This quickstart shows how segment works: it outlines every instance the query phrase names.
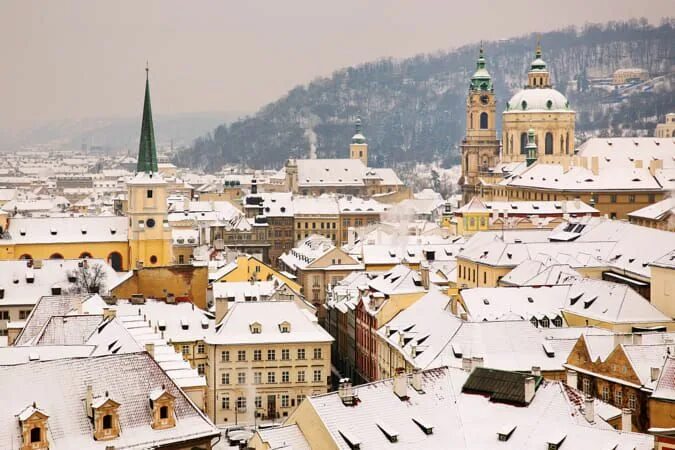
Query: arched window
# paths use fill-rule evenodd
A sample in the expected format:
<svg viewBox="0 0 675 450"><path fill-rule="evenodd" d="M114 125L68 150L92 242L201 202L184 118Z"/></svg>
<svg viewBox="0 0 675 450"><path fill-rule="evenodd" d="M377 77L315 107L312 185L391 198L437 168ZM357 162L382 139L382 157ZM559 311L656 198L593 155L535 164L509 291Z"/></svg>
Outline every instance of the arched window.
<svg viewBox="0 0 675 450"><path fill-rule="evenodd" d="M169 411L168 406L161 406L160 409L160 419L168 419L169 413Z"/></svg>
<svg viewBox="0 0 675 450"><path fill-rule="evenodd" d="M112 415L108 414L104 416L102 422L103 429L112 429L113 425L112 427L113 418Z"/></svg>
<svg viewBox="0 0 675 450"><path fill-rule="evenodd" d="M110 253L107 259L108 264L110 264L115 271L122 271L123 262L121 254L117 252L114 252Z"/></svg>
<svg viewBox="0 0 675 450"><path fill-rule="evenodd" d="M31 429L30 434L30 442L32 443L36 443L41 442L41 428L39 427L35 427Z"/></svg>
<svg viewBox="0 0 675 450"><path fill-rule="evenodd" d="M547 132L545 136L545 154L549 155L553 154L553 136L551 132Z"/></svg>
<svg viewBox="0 0 675 450"><path fill-rule="evenodd" d="M64 259L64 257L59 253L54 253L48 258L51 259Z"/></svg>
<svg viewBox="0 0 675 450"><path fill-rule="evenodd" d="M80 254L79 259L91 259L92 257L92 255L88 252L84 252Z"/></svg>
<svg viewBox="0 0 675 450"><path fill-rule="evenodd" d="M483 129L487 129L488 127L488 116L487 112L482 112L480 115L480 128Z"/></svg>
<svg viewBox="0 0 675 450"><path fill-rule="evenodd" d="M33 259L31 255L29 254L22 254L19 259L22 260L31 260Z"/></svg>
<svg viewBox="0 0 675 450"><path fill-rule="evenodd" d="M527 148L526 150L527 142L527 134L526 132L522 132L520 136L520 152L523 156L527 154Z"/></svg>

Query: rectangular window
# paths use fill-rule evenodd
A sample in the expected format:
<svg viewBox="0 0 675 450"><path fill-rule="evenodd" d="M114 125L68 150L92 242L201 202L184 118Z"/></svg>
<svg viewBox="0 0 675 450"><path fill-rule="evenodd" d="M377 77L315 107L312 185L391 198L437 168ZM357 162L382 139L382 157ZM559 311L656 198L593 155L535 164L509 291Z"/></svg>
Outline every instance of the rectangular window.
<svg viewBox="0 0 675 450"><path fill-rule="evenodd" d="M153 191L151 190L147 190L146 193L146 197L149 198L153 198Z"/></svg>
<svg viewBox="0 0 675 450"><path fill-rule="evenodd" d="M299 404L304 400L305 396L306 395L301 394L299 395L297 395L296 399L297 405L301 405Z"/></svg>
<svg viewBox="0 0 675 450"><path fill-rule="evenodd" d="M261 384L262 382L262 373L260 372L254 372L254 384Z"/></svg>
<svg viewBox="0 0 675 450"><path fill-rule="evenodd" d="M10 320L9 315L9 311L0 311L0 320Z"/></svg>
<svg viewBox="0 0 675 450"><path fill-rule="evenodd" d="M190 349L189 345L182 345L182 349L181 351L183 356L188 356L190 353Z"/></svg>
<svg viewBox="0 0 675 450"><path fill-rule="evenodd" d="M282 371L282 383L289 383L290 378L289 373L289 371Z"/></svg>
<svg viewBox="0 0 675 450"><path fill-rule="evenodd" d="M261 350L254 350L254 354L253 360L256 361L261 361Z"/></svg>
<svg viewBox="0 0 675 450"><path fill-rule="evenodd" d="M221 354L221 362L229 362L230 358L229 357L229 351L222 351Z"/></svg>
<svg viewBox="0 0 675 450"><path fill-rule="evenodd" d="M304 360L305 358L305 349L303 348L297 350L297 359L300 360Z"/></svg>
<svg viewBox="0 0 675 450"><path fill-rule="evenodd" d="M178 263L180 264L184 264L185 263L184 259L184 255L180 254L182 255L179 255L178 259Z"/></svg>
<svg viewBox="0 0 675 450"><path fill-rule="evenodd" d="M628 199L629 203L635 203L636 199L636 196L633 194L632 194L628 196Z"/></svg>
<svg viewBox="0 0 675 450"><path fill-rule="evenodd" d="M623 398L622 391L619 389L615 391L615 404L614 406L618 407L622 407L623 403Z"/></svg>
<svg viewBox="0 0 675 450"><path fill-rule="evenodd" d="M316 382L321 382L322 378L321 370L319 369L313 371L313 381Z"/></svg>
<svg viewBox="0 0 675 450"><path fill-rule="evenodd" d="M239 350L237 353L238 361L245 361L246 359L246 351L244 350Z"/></svg>
<svg viewBox="0 0 675 450"><path fill-rule="evenodd" d="M238 372L237 377L237 383L240 384L246 384L246 373L244 372Z"/></svg>
<svg viewBox="0 0 675 450"><path fill-rule="evenodd" d="M590 389L590 381L588 378L584 378L582 383L583 387L583 391L586 395L590 395L591 394Z"/></svg>
<svg viewBox="0 0 675 450"><path fill-rule="evenodd" d="M205 352L205 344L203 343L199 343L197 346L197 353L200 354L204 354Z"/></svg>
<svg viewBox="0 0 675 450"><path fill-rule="evenodd" d="M628 398L628 403L627 407L633 411L637 410L636 409L636 405L637 401L636 397L634 393L631 393Z"/></svg>
<svg viewBox="0 0 675 450"><path fill-rule="evenodd" d="M605 386L607 385L603 386L602 395L602 400L607 403L611 402L610 401L610 391L609 386Z"/></svg>
<svg viewBox="0 0 675 450"><path fill-rule="evenodd" d="M204 375L205 371L205 364L203 363L199 363L198 365L197 363L197 368L199 376L200 375Z"/></svg>
<svg viewBox="0 0 675 450"><path fill-rule="evenodd" d="M320 348L314 348L313 351L313 357L315 360L318 359L322 359L322 349Z"/></svg>
<svg viewBox="0 0 675 450"><path fill-rule="evenodd" d="M260 396L256 396L255 399L255 405L256 409L261 409L262 407L262 397Z"/></svg>
<svg viewBox="0 0 675 450"><path fill-rule="evenodd" d="M303 370L299 370L297 374L297 382L305 382L305 371Z"/></svg>
<svg viewBox="0 0 675 450"><path fill-rule="evenodd" d="M221 384L228 385L230 384L230 378L229 373L225 372L221 374Z"/></svg>
<svg viewBox="0 0 675 450"><path fill-rule="evenodd" d="M243 412L246 411L246 398L244 397L237 397L236 405L237 409L239 412Z"/></svg>
<svg viewBox="0 0 675 450"><path fill-rule="evenodd" d="M285 394L282 394L281 397L281 407L284 408L288 408L289 406L289 395Z"/></svg>
<svg viewBox="0 0 675 450"><path fill-rule="evenodd" d="M230 409L229 397L222 397L221 401L221 405L222 409Z"/></svg>
<svg viewBox="0 0 675 450"><path fill-rule="evenodd" d="M284 360L290 360L290 350L288 349L282 349L281 354L281 359Z"/></svg>
<svg viewBox="0 0 675 450"><path fill-rule="evenodd" d="M267 380L268 384L272 384L276 383L276 381L275 372L268 372L267 375Z"/></svg>
<svg viewBox="0 0 675 450"><path fill-rule="evenodd" d="M615 203L617 202L617 198L616 194L611 194L610 197L610 203Z"/></svg>
<svg viewBox="0 0 675 450"><path fill-rule="evenodd" d="M275 359L275 350L271 349L267 351L267 360L272 361L276 360Z"/></svg>

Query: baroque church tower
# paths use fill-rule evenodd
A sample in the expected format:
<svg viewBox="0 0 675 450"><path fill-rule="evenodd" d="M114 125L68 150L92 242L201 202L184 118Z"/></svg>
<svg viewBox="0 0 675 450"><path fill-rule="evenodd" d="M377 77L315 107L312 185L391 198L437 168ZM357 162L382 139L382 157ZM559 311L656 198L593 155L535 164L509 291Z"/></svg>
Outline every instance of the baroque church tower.
<svg viewBox="0 0 675 450"><path fill-rule="evenodd" d="M463 193L463 203L467 202L475 195L480 195L479 180L481 173L487 173L489 168L495 167L499 160L500 143L497 138L496 125L496 100L492 80L486 66L483 48L481 46L476 70L471 79L466 104L466 135L461 145L462 163L462 177L460 181Z"/></svg>
<svg viewBox="0 0 675 450"><path fill-rule="evenodd" d="M362 133L362 125L361 118L357 117L355 125L355 133L351 140L350 149L350 159L357 159L361 160L366 167L368 166L368 147L365 136Z"/></svg>
<svg viewBox="0 0 675 450"><path fill-rule="evenodd" d="M128 184L128 204L130 260L132 267L149 266L164 266L173 264L172 251L172 234L168 221L167 190L167 183L159 173L150 98L149 83L149 71L146 66L146 80L145 95L136 175Z"/></svg>

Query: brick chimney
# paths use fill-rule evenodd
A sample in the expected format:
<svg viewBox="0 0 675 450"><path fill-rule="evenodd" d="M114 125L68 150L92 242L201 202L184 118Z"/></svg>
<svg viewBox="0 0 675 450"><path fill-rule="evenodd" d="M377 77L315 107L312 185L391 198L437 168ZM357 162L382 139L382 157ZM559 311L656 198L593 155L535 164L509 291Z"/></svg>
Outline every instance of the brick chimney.
<svg viewBox="0 0 675 450"><path fill-rule="evenodd" d="M621 430L624 431L628 432L632 431L632 412L631 410L627 408L623 408L622 410L621 417Z"/></svg>
<svg viewBox="0 0 675 450"><path fill-rule="evenodd" d="M408 398L407 393L407 376L405 373L403 368L397 368L393 380L393 388L394 392L401 400L405 400Z"/></svg>
<svg viewBox="0 0 675 450"><path fill-rule="evenodd" d="M535 393L535 378L530 376L525 378L524 385L524 400L526 404L530 403L534 397Z"/></svg>
<svg viewBox="0 0 675 450"><path fill-rule="evenodd" d="M595 414L594 411L594 399L591 395L586 395L584 401L584 415L586 419L589 423L594 423Z"/></svg>
<svg viewBox="0 0 675 450"><path fill-rule="evenodd" d="M576 389L578 384L577 377L577 372L573 370L569 369L567 369L566 374L566 384L571 387Z"/></svg>

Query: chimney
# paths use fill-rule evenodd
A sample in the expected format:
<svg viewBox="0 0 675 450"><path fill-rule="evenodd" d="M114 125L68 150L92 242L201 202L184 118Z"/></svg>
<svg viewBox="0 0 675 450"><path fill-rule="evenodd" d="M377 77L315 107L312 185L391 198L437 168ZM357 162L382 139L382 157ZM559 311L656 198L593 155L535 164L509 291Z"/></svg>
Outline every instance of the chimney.
<svg viewBox="0 0 675 450"><path fill-rule="evenodd" d="M469 373L472 369L472 362L471 358L467 357L463 357L462 360L462 370L469 371Z"/></svg>
<svg viewBox="0 0 675 450"><path fill-rule="evenodd" d="M423 261L420 265L420 269L421 281L423 286L425 290L429 290L429 263L425 261Z"/></svg>
<svg viewBox="0 0 675 450"><path fill-rule="evenodd" d="M594 176L595 175L599 175L599 157L597 156L592 156L591 159L591 170Z"/></svg>
<svg viewBox="0 0 675 450"><path fill-rule="evenodd" d="M258 188L257 181L256 179L252 179L251 182L251 194L255 194L254 195L258 193Z"/></svg>
<svg viewBox="0 0 675 450"><path fill-rule="evenodd" d="M577 389L578 384L577 377L577 372L573 370L569 369L567 369L566 376L566 384L571 387L575 389Z"/></svg>
<svg viewBox="0 0 675 450"><path fill-rule="evenodd" d="M650 161L649 166L649 171L652 176L656 176L656 171L662 169L663 169L663 160L659 159L654 159Z"/></svg>
<svg viewBox="0 0 675 450"><path fill-rule="evenodd" d="M632 430L632 414L631 410L627 408L623 408L622 410L621 417L621 430L627 432L633 431Z"/></svg>
<svg viewBox="0 0 675 450"><path fill-rule="evenodd" d="M418 392L421 393L423 392L422 383L422 373L420 369L413 369L412 377L411 382L412 387Z"/></svg>
<svg viewBox="0 0 675 450"><path fill-rule="evenodd" d="M386 324L388 325L385 325L385 338L388 338L390 336L391 332L390 325Z"/></svg>
<svg viewBox="0 0 675 450"><path fill-rule="evenodd" d="M483 367L484 360L483 357L478 356L474 356L473 358L472 356L472 367L474 368Z"/></svg>
<svg viewBox="0 0 675 450"><path fill-rule="evenodd" d="M106 320L111 319L116 317L116 310L111 308L105 307L107 308L103 308L103 319Z"/></svg>
<svg viewBox="0 0 675 450"><path fill-rule="evenodd" d="M525 396L524 400L526 404L530 403L534 397L535 393L535 378L530 376L525 379L524 384L524 396Z"/></svg>
<svg viewBox="0 0 675 450"><path fill-rule="evenodd" d="M660 368L658 367L651 367L650 370L650 377L651 381L656 381L659 379L660 373Z"/></svg>
<svg viewBox="0 0 675 450"><path fill-rule="evenodd" d="M146 343L145 345L145 349L148 354L154 359L154 355L155 345L154 343Z"/></svg>
<svg viewBox="0 0 675 450"><path fill-rule="evenodd" d="M532 366L532 367L531 371L532 375L537 376L541 376L541 368L538 366Z"/></svg>
<svg viewBox="0 0 675 450"><path fill-rule="evenodd" d="M452 315L456 316L458 315L458 311L457 304L458 300L457 300L456 296L452 296L450 302L450 310Z"/></svg>
<svg viewBox="0 0 675 450"><path fill-rule="evenodd" d="M89 418L93 417L92 405L93 399L93 389L91 385L86 385L85 410L86 414Z"/></svg>
<svg viewBox="0 0 675 450"><path fill-rule="evenodd" d="M397 368L394 376L393 383L393 389L395 394L402 400L408 399L407 392L407 376L405 373L403 368Z"/></svg>
<svg viewBox="0 0 675 450"><path fill-rule="evenodd" d="M417 356L417 352L416 345L411 345L410 350L411 357L414 358Z"/></svg>
<svg viewBox="0 0 675 450"><path fill-rule="evenodd" d="M215 323L218 324L220 323L228 312L229 304L228 298L216 298L215 301L216 312L215 317Z"/></svg>
<svg viewBox="0 0 675 450"><path fill-rule="evenodd" d="M462 321L466 321L468 320L468 316L466 312L462 312L461 314L460 312L460 318Z"/></svg>
<svg viewBox="0 0 675 450"><path fill-rule="evenodd" d="M594 410L594 399L591 395L587 395L585 396L584 405L584 415L586 419L589 423L594 423L594 419L595 415Z"/></svg>
<svg viewBox="0 0 675 450"><path fill-rule="evenodd" d="M355 397L352 385L349 378L343 378L339 380L338 394L344 405L350 406L354 404Z"/></svg>

